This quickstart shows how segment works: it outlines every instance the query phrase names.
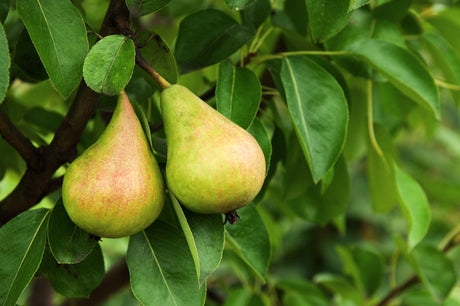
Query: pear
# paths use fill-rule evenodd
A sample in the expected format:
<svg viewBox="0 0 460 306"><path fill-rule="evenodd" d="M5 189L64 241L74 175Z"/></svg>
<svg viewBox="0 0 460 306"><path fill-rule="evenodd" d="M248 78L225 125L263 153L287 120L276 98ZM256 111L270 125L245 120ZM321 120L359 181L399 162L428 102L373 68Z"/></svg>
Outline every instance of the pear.
<svg viewBox="0 0 460 306"><path fill-rule="evenodd" d="M215 110L185 87L176 84L164 89L161 95L161 107L165 133L168 146L167 154L166 175L169 188L186 208L192 211L200 213L227 213L249 204L259 192L265 179L265 159L262 151L256 140L249 133Z"/></svg>
<svg viewBox="0 0 460 306"><path fill-rule="evenodd" d="M126 94L123 92L119 95L117 104L111 120L97 142L80 155L77 159L70 164L64 176L62 191L63 202L69 216L75 224L92 234L102 237L114 238L132 235L146 228L159 216L164 204L164 184L162 174L152 153L141 125Z"/></svg>

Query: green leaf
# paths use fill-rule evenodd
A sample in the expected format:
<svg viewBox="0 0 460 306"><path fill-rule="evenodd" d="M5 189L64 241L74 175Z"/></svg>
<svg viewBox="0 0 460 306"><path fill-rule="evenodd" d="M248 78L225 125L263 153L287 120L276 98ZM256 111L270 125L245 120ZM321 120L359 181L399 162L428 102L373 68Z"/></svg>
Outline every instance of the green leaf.
<svg viewBox="0 0 460 306"><path fill-rule="evenodd" d="M415 180L396 166L395 165L396 182L400 205L405 217L409 224L408 243L409 248L411 249L417 245L423 238L426 234L430 225L431 219L431 214L429 204L426 196L423 190Z"/></svg>
<svg viewBox="0 0 460 306"><path fill-rule="evenodd" d="M48 239L50 250L56 260L60 264L74 264L83 260L94 248L97 244L97 238L75 225L68 216L62 203L62 198L56 204L51 212L48 228Z"/></svg>
<svg viewBox="0 0 460 306"><path fill-rule="evenodd" d="M257 141L263 152L265 158L266 166L266 174L268 174L272 152L272 146L270 136L267 130L261 121L256 117L252 122L248 129L248 131Z"/></svg>
<svg viewBox="0 0 460 306"><path fill-rule="evenodd" d="M15 48L12 68L13 74L25 81L36 82L44 80L48 78L46 71L32 42L27 31L23 30L21 34Z"/></svg>
<svg viewBox="0 0 460 306"><path fill-rule="evenodd" d="M354 302L357 305L364 305L364 298L357 288L352 285L349 281L341 276L327 273L317 274L314 278L315 282L325 287L329 290L336 295L340 296L342 300Z"/></svg>
<svg viewBox="0 0 460 306"><path fill-rule="evenodd" d="M58 264L55 259L49 251L45 252L42 263L40 267L40 272L45 275L50 281L54 289L59 293L69 298L82 298L89 297L91 293L101 282L105 274L104 265L104 260L100 246L98 244L85 259L75 264Z"/></svg>
<svg viewBox="0 0 460 306"><path fill-rule="evenodd" d="M441 251L435 247L427 245L421 245L414 249L413 254L415 262L414 268L423 283L438 302L442 302L446 298L447 298L457 282L457 277L455 267L453 261L449 258Z"/></svg>
<svg viewBox="0 0 460 306"><path fill-rule="evenodd" d="M437 34L433 33L424 33L421 37L422 40L430 53L433 60L442 72L447 82L455 85L460 86L460 51L455 50L451 44L441 36ZM460 94L458 90L452 90L452 93L457 103L460 103Z"/></svg>
<svg viewBox="0 0 460 306"><path fill-rule="evenodd" d="M254 34L253 27L239 24L232 18L223 12L213 9L207 9L187 16L181 21L175 49L176 59L180 67L182 72L205 67L216 63L226 58L232 54L252 38Z"/></svg>
<svg viewBox="0 0 460 306"><path fill-rule="evenodd" d="M63 98L67 98L78 85L81 79L82 75L83 62L88 51L88 43L86 29L84 22L79 12L69 0L56 1L19 0L16 3L18 12L28 32L53 85Z"/></svg>
<svg viewBox="0 0 460 306"><path fill-rule="evenodd" d="M14 218L0 228L0 266L0 305L14 305L38 269L45 249L46 231L49 211L46 209L37 209L24 212Z"/></svg>
<svg viewBox="0 0 460 306"><path fill-rule="evenodd" d="M348 110L346 100L342 89L336 80L322 67L303 56L293 56L282 59L281 78L286 95L287 103L303 151L311 169L314 181L318 182L335 163L341 152L346 138L348 119Z"/></svg>
<svg viewBox="0 0 460 306"><path fill-rule="evenodd" d="M411 4L412 0L394 0L392 1L386 1L380 5L376 5L373 10L373 14L378 18L385 19L395 23L399 22L407 13Z"/></svg>
<svg viewBox="0 0 460 306"><path fill-rule="evenodd" d="M225 301L224 306L265 306L267 305L259 294L252 292L246 288L238 288L236 289L231 291Z"/></svg>
<svg viewBox="0 0 460 306"><path fill-rule="evenodd" d="M92 47L85 60L83 68L83 74L85 81L90 88L97 92L109 95L115 95L122 91L129 81L132 75L135 63L135 49L134 42L130 39L122 35L111 35L105 37L99 41Z"/></svg>
<svg viewBox="0 0 460 306"><path fill-rule="evenodd" d="M200 266L200 274L199 279L201 285L211 274L219 265L222 258L224 246L224 229L222 217L220 214L199 214L184 210L186 218L192 232L196 247L197 248Z"/></svg>
<svg viewBox="0 0 460 306"><path fill-rule="evenodd" d="M9 75L10 59L7 39L3 27L0 23L0 103L2 102L5 96L7 89L9 85Z"/></svg>
<svg viewBox="0 0 460 306"><path fill-rule="evenodd" d="M350 0L349 5L349 10L352 10L357 9L369 3L371 1L369 0Z"/></svg>
<svg viewBox="0 0 460 306"><path fill-rule="evenodd" d="M10 6L10 1L8 0L1 0L0 3L0 23L4 23L5 20L8 14Z"/></svg>
<svg viewBox="0 0 460 306"><path fill-rule="evenodd" d="M255 1L256 0L225 0L226 3L229 8L236 11L243 10L249 5Z"/></svg>
<svg viewBox="0 0 460 306"><path fill-rule="evenodd" d="M290 302L284 304L286 305L300 305L298 306L309 305L326 306L330 304L324 293L314 284L308 281L303 279L289 278L284 278L286 279L276 280L275 286L285 292L285 296L289 296L290 297L285 299Z"/></svg>
<svg viewBox="0 0 460 306"><path fill-rule="evenodd" d="M252 25L256 30L267 18L271 12L271 5L269 0L256 0L249 6L242 11L241 12L241 19L244 24Z"/></svg>
<svg viewBox="0 0 460 306"><path fill-rule="evenodd" d="M227 61L223 61L219 66L219 71L216 89L217 110L225 116L246 130L250 126L256 115L260 104L262 91L260 83L254 72L244 67L236 67Z"/></svg>
<svg viewBox="0 0 460 306"><path fill-rule="evenodd" d="M427 17L425 20L435 27L443 37L460 53L460 42L457 34L460 30L460 20L458 17L460 13L460 8L456 7L448 7L443 10L437 13Z"/></svg>
<svg viewBox="0 0 460 306"><path fill-rule="evenodd" d="M250 204L238 210L238 213L241 219L235 224L227 223L225 227L226 231L226 241L234 250L249 266L261 280L264 280L265 274L267 273L271 252L270 243L268 233L264 223L257 210L252 204Z"/></svg>
<svg viewBox="0 0 460 306"><path fill-rule="evenodd" d="M340 0L306 0L310 22L310 27L313 39L317 42L322 42L327 40L335 35L345 27L351 17L351 13L348 11L349 5L346 1Z"/></svg>
<svg viewBox="0 0 460 306"><path fill-rule="evenodd" d="M136 39L136 43L139 45L145 45L139 49L141 55L151 67L170 83L173 84L177 82L178 74L176 63L174 56L165 40L160 35L145 31L137 34ZM146 72L142 70L144 78L150 85L153 89L161 90L161 88L157 82Z"/></svg>
<svg viewBox="0 0 460 306"><path fill-rule="evenodd" d="M186 239L181 231L159 220L158 220L145 230L137 234L130 237L127 255L127 262L130 274L131 286L134 296L142 303L148 305L173 305L177 306L184 305L203 305L206 293L206 285L203 285L199 288L194 262L189 249ZM178 257L180 254L180 260L171 260Z"/></svg>
<svg viewBox="0 0 460 306"><path fill-rule="evenodd" d="M172 0L126 0L126 3L128 8L133 16L141 16L152 13L160 9L168 4Z"/></svg>
<svg viewBox="0 0 460 306"><path fill-rule="evenodd" d="M436 118L440 118L440 104L438 91L433 78L425 65L414 55L407 50L388 42L372 39L358 42L350 47L349 51L363 59L380 72L397 88L406 95L429 110Z"/></svg>

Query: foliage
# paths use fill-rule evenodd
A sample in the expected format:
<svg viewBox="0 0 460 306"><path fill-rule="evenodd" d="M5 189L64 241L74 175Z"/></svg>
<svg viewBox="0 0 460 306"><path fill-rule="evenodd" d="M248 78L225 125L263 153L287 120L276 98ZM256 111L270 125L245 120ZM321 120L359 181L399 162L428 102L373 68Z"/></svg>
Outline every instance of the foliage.
<svg viewBox="0 0 460 306"><path fill-rule="evenodd" d="M457 107L460 102L460 2L453 0L245 0L194 1L142 0L65 0L57 1L0 1L0 246L0 305L31 304L38 288L33 284L46 277L54 291L53 302L57 304L83 297L110 305L344 305L460 305L458 274L460 267L458 209L460 194L460 114ZM161 168L165 169L167 144L162 126L158 95L167 82L184 85L255 137L265 154L267 170L264 186L254 202L237 211L241 219L237 224L224 223L224 216L195 214L183 208L171 192L159 219L146 229L130 237L100 240L72 224L60 201L60 186L67 164L99 138L115 106L114 95L126 89ZM110 278L120 269L121 281ZM119 289L129 282L130 290ZM104 301L115 290L118 294Z"/></svg>

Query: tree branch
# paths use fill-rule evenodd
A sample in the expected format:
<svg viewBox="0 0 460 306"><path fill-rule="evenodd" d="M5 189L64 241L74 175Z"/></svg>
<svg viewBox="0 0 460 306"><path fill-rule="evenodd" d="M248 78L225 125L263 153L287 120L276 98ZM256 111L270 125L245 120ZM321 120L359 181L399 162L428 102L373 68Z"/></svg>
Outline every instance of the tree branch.
<svg viewBox="0 0 460 306"><path fill-rule="evenodd" d="M8 117L4 111L0 109L0 133L3 138L20 154L29 167L34 168L39 168L40 164L40 158L39 149L33 145L31 141L22 134L13 124Z"/></svg>
<svg viewBox="0 0 460 306"><path fill-rule="evenodd" d="M151 67L149 63L143 58L138 48L136 48L136 62L139 66L141 68L147 72L160 86L163 90L164 89L168 87L172 85L171 84L159 74L155 71L153 67Z"/></svg>
<svg viewBox="0 0 460 306"><path fill-rule="evenodd" d="M4 199L0 203L0 226L37 203L46 195L50 185L50 180L57 169L63 164L72 160L76 154L76 147L87 123L93 115L99 95L86 86L83 80L79 87L76 95L71 107L63 121L57 130L54 137L49 146L44 147L40 149L41 154L40 167L36 168L29 166L18 184L12 192ZM108 9L101 28L101 34L105 35L117 33L127 33L129 30L129 13L124 0L112 0Z"/></svg>

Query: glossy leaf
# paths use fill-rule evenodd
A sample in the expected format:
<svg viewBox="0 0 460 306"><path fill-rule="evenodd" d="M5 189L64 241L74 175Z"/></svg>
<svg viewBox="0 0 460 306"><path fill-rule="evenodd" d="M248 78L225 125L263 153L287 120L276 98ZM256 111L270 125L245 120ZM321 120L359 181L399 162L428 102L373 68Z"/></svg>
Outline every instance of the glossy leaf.
<svg viewBox="0 0 460 306"><path fill-rule="evenodd" d="M175 53L176 59L182 71L187 71L204 67L214 64L224 59L232 54L252 38L254 34L252 26L238 24L235 20L226 14L220 11L212 9L207 9L187 16L181 21L175 49Z"/></svg>
<svg viewBox="0 0 460 306"><path fill-rule="evenodd" d="M262 122L257 118L256 117L250 126L249 125L248 131L257 141L263 152L265 158L266 166L266 174L268 173L271 159L272 151L272 146L270 136L268 132Z"/></svg>
<svg viewBox="0 0 460 306"><path fill-rule="evenodd" d="M271 5L269 0L255 0L251 5L244 9L241 13L242 22L245 24L252 25L255 29L259 27L267 18L271 12Z"/></svg>
<svg viewBox="0 0 460 306"><path fill-rule="evenodd" d="M237 11L245 9L246 7L255 1L256 0L225 0L226 3L229 8Z"/></svg>
<svg viewBox="0 0 460 306"><path fill-rule="evenodd" d="M281 78L284 90L286 94L287 104L303 151L311 169L314 181L318 182L335 163L342 150L346 136L348 120L348 109L344 94L339 84L329 73L320 66L303 56L284 57L281 72Z"/></svg>
<svg viewBox="0 0 460 306"><path fill-rule="evenodd" d="M46 209L38 209L24 212L11 220L0 228L0 266L0 305L15 305L19 297L31 280L35 273L38 269L45 249L46 233L49 211Z"/></svg>
<svg viewBox="0 0 460 306"><path fill-rule="evenodd" d="M81 79L82 75L83 62L88 51L88 43L86 29L84 22L79 12L69 0L56 1L19 0L16 3L18 12L28 32L53 85L63 98L67 98L78 85Z"/></svg>
<svg viewBox="0 0 460 306"><path fill-rule="evenodd" d="M137 16L141 16L152 13L160 9L168 4L172 0L126 0L126 3L132 15Z"/></svg>
<svg viewBox="0 0 460 306"><path fill-rule="evenodd" d="M9 83L9 76L10 58L9 53L8 44L4 30L3 26L0 23L0 103L2 102L5 96Z"/></svg>
<svg viewBox="0 0 460 306"><path fill-rule="evenodd" d="M222 258L224 246L224 229L222 217L220 214L198 214L185 210L185 215L194 239L198 254L200 266L200 274L199 279L201 284L206 281L210 275L219 265Z"/></svg>
<svg viewBox="0 0 460 306"><path fill-rule="evenodd" d="M378 40L370 39L353 44L349 49L350 52L359 56L384 75L397 88L416 102L427 108L438 119L440 115L440 104L438 91L433 78L425 66L417 57L406 50L398 46L388 42Z"/></svg>
<svg viewBox="0 0 460 306"><path fill-rule="evenodd" d="M449 294L457 282L457 277L453 261L441 251L435 247L427 245L421 245L414 249L413 255L416 263L414 267L422 281L434 298L438 301L444 300Z"/></svg>
<svg viewBox="0 0 460 306"><path fill-rule="evenodd" d="M244 67L236 67L229 62L223 61L219 66L219 72L216 89L217 109L219 112L246 130L250 126L258 111L262 92L260 83L254 72Z"/></svg>
<svg viewBox="0 0 460 306"><path fill-rule="evenodd" d="M316 42L322 42L327 40L335 35L345 27L351 17L351 13L348 11L349 3L342 0L306 0L308 12L310 27L313 38Z"/></svg>
<svg viewBox="0 0 460 306"><path fill-rule="evenodd" d="M62 198L56 204L51 212L48 228L48 239L50 250L56 260L60 264L74 264L83 260L94 248L98 243L98 238L93 236L80 228L71 221L62 203Z"/></svg>
<svg viewBox="0 0 460 306"><path fill-rule="evenodd" d="M228 223L225 225L226 235L226 240L229 244L239 256L240 258L244 260L260 279L264 280L265 274L267 273L271 252L270 243L268 233L264 223L257 210L252 203L238 210L238 213L241 219L234 225Z"/></svg>
<svg viewBox="0 0 460 306"><path fill-rule="evenodd" d="M115 95L122 91L128 83L133 72L135 61L135 51L134 42L130 39L122 35L111 35L105 37L99 41L92 47L85 60L83 68L83 75L88 86L95 91L101 93L108 95Z"/></svg>
<svg viewBox="0 0 460 306"><path fill-rule="evenodd" d="M395 166L396 182L400 205L406 219L409 224L408 237L408 245L410 249L416 246L423 238L426 234L430 225L431 219L431 213L428 201L424 191L416 181L402 170Z"/></svg>
<svg viewBox="0 0 460 306"><path fill-rule="evenodd" d="M137 234L130 237L127 255L127 262L130 274L131 286L134 296L142 303L148 305L173 305L177 306L184 305L203 305L206 293L206 286L202 285L200 289L193 259L186 240L182 232L174 227L158 220L145 230ZM181 260L170 260L179 256Z"/></svg>
<svg viewBox="0 0 460 306"><path fill-rule="evenodd" d="M92 291L99 285L103 278L105 273L104 266L104 261L101 249L98 244L91 253L83 260L75 264L58 264L55 259L49 251L45 253L42 264L40 268L40 272L45 275L50 281L54 289L59 293L69 298L80 298L89 297Z"/></svg>

